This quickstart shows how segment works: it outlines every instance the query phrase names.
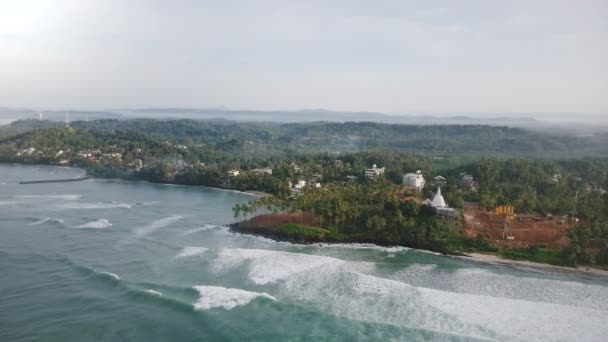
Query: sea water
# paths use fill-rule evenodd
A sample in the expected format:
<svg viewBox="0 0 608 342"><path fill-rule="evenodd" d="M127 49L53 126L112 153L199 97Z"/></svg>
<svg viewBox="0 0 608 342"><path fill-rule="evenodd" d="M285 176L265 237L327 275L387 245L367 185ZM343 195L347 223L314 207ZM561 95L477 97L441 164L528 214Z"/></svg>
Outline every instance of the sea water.
<svg viewBox="0 0 608 342"><path fill-rule="evenodd" d="M608 281L529 269L517 269L456 259L401 247L385 248L368 245L297 245L229 232L225 225L233 221L231 206L254 199L249 195L198 187L172 186L125 181L92 179L79 182L18 185L19 180L79 177L83 170L41 166L0 165L0 341L235 341L250 340L275 341L434 340L604 341L608 333Z"/></svg>

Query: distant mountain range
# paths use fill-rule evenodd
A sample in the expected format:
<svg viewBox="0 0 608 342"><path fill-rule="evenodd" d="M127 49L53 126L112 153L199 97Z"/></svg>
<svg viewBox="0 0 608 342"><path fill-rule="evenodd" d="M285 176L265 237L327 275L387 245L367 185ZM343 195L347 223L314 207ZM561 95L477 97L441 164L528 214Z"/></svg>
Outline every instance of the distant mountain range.
<svg viewBox="0 0 608 342"><path fill-rule="evenodd" d="M608 124L573 122L553 122L545 120L538 120L531 116L512 117L508 116L489 116L485 118L465 115L443 116L421 115L391 115L375 112L348 112L319 109L289 110L238 110L223 108L158 108L116 109L97 111L67 110L40 111L28 109L0 108L0 124L6 124L18 119L33 118L38 118L40 112L43 119L57 121L65 121L68 114L71 121L82 120L117 119L143 118L166 119L186 118L195 120L222 119L237 121L255 121L288 123L325 121L332 122L374 122L419 125L483 125L517 127L559 133L568 133L576 135L584 135L608 131Z"/></svg>

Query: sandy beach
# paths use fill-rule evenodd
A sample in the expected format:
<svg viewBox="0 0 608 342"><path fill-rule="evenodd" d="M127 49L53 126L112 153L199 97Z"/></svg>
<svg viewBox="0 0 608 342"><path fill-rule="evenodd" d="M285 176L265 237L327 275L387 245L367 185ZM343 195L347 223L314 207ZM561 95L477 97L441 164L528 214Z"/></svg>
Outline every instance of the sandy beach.
<svg viewBox="0 0 608 342"><path fill-rule="evenodd" d="M471 253L459 258L470 259L481 262L496 264L515 267L529 267L545 271L566 273L585 276L608 277L608 270L583 266L574 268L572 267L559 266L534 262L517 260L505 259L495 255L489 254Z"/></svg>
<svg viewBox="0 0 608 342"><path fill-rule="evenodd" d="M271 196L271 194L264 192L260 191L256 191L250 190L249 191L245 191L245 193L256 196L257 197L264 197Z"/></svg>

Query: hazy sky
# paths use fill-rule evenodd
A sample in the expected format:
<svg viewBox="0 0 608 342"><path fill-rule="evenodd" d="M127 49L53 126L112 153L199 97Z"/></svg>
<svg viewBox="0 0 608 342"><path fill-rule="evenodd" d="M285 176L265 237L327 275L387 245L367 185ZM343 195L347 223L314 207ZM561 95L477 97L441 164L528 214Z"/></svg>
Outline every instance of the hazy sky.
<svg viewBox="0 0 608 342"><path fill-rule="evenodd" d="M556 0L447 0L443 1L363 0L311 1L279 0L227 0L211 1L189 0L158 1L154 0L0 0L0 106L21 106L39 108L111 108L163 106L268 109L326 108L340 110L365 110L392 113L546 113L583 112L599 118L608 113L608 0Z"/></svg>

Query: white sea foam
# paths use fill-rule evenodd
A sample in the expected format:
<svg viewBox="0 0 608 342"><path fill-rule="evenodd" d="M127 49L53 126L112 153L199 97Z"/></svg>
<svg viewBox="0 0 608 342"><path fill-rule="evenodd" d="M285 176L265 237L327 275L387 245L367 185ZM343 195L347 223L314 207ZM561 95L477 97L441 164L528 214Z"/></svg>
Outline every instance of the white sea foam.
<svg viewBox="0 0 608 342"><path fill-rule="evenodd" d="M229 310L239 306L245 305L257 298L264 298L275 301L276 298L266 293L251 292L239 289L219 287L215 286L194 286L193 288L200 294L200 298L193 305L196 310L208 310L214 308L223 308Z"/></svg>
<svg viewBox="0 0 608 342"><path fill-rule="evenodd" d="M22 198L28 198L47 199L60 199L68 201L74 201L79 199L83 196L82 195L76 194L48 194L44 195L19 195L15 197Z"/></svg>
<svg viewBox="0 0 608 342"><path fill-rule="evenodd" d="M222 228L221 226L207 224L202 227L192 229L184 231L182 234L183 235L188 235L199 232Z"/></svg>
<svg viewBox="0 0 608 342"><path fill-rule="evenodd" d="M145 291L145 292L150 294L158 296L162 296L162 293L158 291L150 289L146 290Z"/></svg>
<svg viewBox="0 0 608 342"><path fill-rule="evenodd" d="M0 201L0 206L4 206L13 205L23 204L23 202L11 201Z"/></svg>
<svg viewBox="0 0 608 342"><path fill-rule="evenodd" d="M556 292L549 290L554 302L538 302L538 293L531 294L529 299L502 298L491 295L469 294L448 290L428 288L451 280L468 279L457 286L459 290L468 285L482 293L494 294L504 281L503 275L495 274L491 283L484 281L487 271L482 269L444 270L434 264L413 264L405 268L408 272L397 272L400 280L386 279L379 274L373 263L348 261L324 256L256 249L222 249L212 265L212 272L226 272L247 264L246 272L251 281L259 285L276 283L280 294L293 300L307 302L319 307L323 311L354 320L422 329L469 338L500 340L538 341L543 340L602 340L608 333L608 309L602 304L591 304L586 296L602 302L608 290L603 286L572 283L572 290L567 290L577 299L569 301L571 305L555 304L559 289L563 287L562 281L546 279L536 285L539 292L552 281ZM524 292L540 279L525 278ZM518 279L508 279L515 287ZM576 285L581 293L575 295ZM580 299L584 308L576 304ZM591 295L587 294L586 289L591 289Z"/></svg>
<svg viewBox="0 0 608 342"><path fill-rule="evenodd" d="M195 247L190 246L183 248L176 256L177 258L188 257L199 256L205 253L208 249L209 248L201 247Z"/></svg>
<svg viewBox="0 0 608 342"><path fill-rule="evenodd" d="M400 281L416 286L428 287L451 292L463 293L550 303L591 308L608 311L608 287L571 281L560 279L551 279L528 276L518 276L511 274L502 274L479 268L465 268L445 270L440 268L429 268L425 265L415 264L388 276L392 279Z"/></svg>
<svg viewBox="0 0 608 342"><path fill-rule="evenodd" d="M608 311L537 302L458 293L415 286L398 281L383 278L376 275L364 274L345 266L335 269L317 268L308 272L298 272L285 279L279 290L285 296L289 296L297 300L312 303L325 312L331 312L337 316L355 320L416 328L474 338L498 340L519 340L523 341L546 340L601 340L608 332ZM435 265L415 265L420 271L424 269L435 272Z"/></svg>
<svg viewBox="0 0 608 342"><path fill-rule="evenodd" d="M372 244L362 243L354 243L344 244L338 243L340 244L319 244L320 247L325 248L351 249L360 250L375 250L382 251L390 253L397 253L412 250L412 249L407 247L399 246L386 247Z"/></svg>
<svg viewBox="0 0 608 342"><path fill-rule="evenodd" d="M121 280L121 279L117 274L109 272L103 271L104 272L99 272L99 274L105 275L110 277L116 280Z"/></svg>
<svg viewBox="0 0 608 342"><path fill-rule="evenodd" d="M38 221L36 221L30 224L30 225L34 226L35 225L40 225L48 222L53 223L61 223L65 222L61 219L55 218L45 218Z"/></svg>
<svg viewBox="0 0 608 342"><path fill-rule="evenodd" d="M548 340L561 340L602 341L608 333L608 312L604 311L553 304L475 295L462 294L422 288L417 289L429 305L461 321L473 322L490 330L507 340L543 341Z"/></svg>
<svg viewBox="0 0 608 342"><path fill-rule="evenodd" d="M71 203L67 203L61 207L71 209L110 209L119 208L130 209L132 206L126 203L112 202L83 203L77 202L73 202Z"/></svg>
<svg viewBox="0 0 608 342"><path fill-rule="evenodd" d="M182 216L176 215L154 221L151 223L145 226L137 228L134 232L134 236L141 237L154 232L161 228L165 227L183 218Z"/></svg>
<svg viewBox="0 0 608 342"><path fill-rule="evenodd" d="M138 205L146 206L151 205L155 205L161 203L158 201L146 201L142 202L137 202L141 204Z"/></svg>
<svg viewBox="0 0 608 342"><path fill-rule="evenodd" d="M95 221L90 222L74 227L77 228L100 229L107 228L112 226L112 223L106 219L102 218Z"/></svg>
<svg viewBox="0 0 608 342"><path fill-rule="evenodd" d="M326 268L335 269L347 265L350 267L363 271L368 271L373 270L375 264L366 262L349 262L335 258L324 256L304 254L270 250L254 249L222 249L218 254L217 258L212 265L212 271L219 273L225 272L245 262L249 262L249 278L255 283L260 285L274 282L285 279L298 273L315 270L321 268Z"/></svg>

